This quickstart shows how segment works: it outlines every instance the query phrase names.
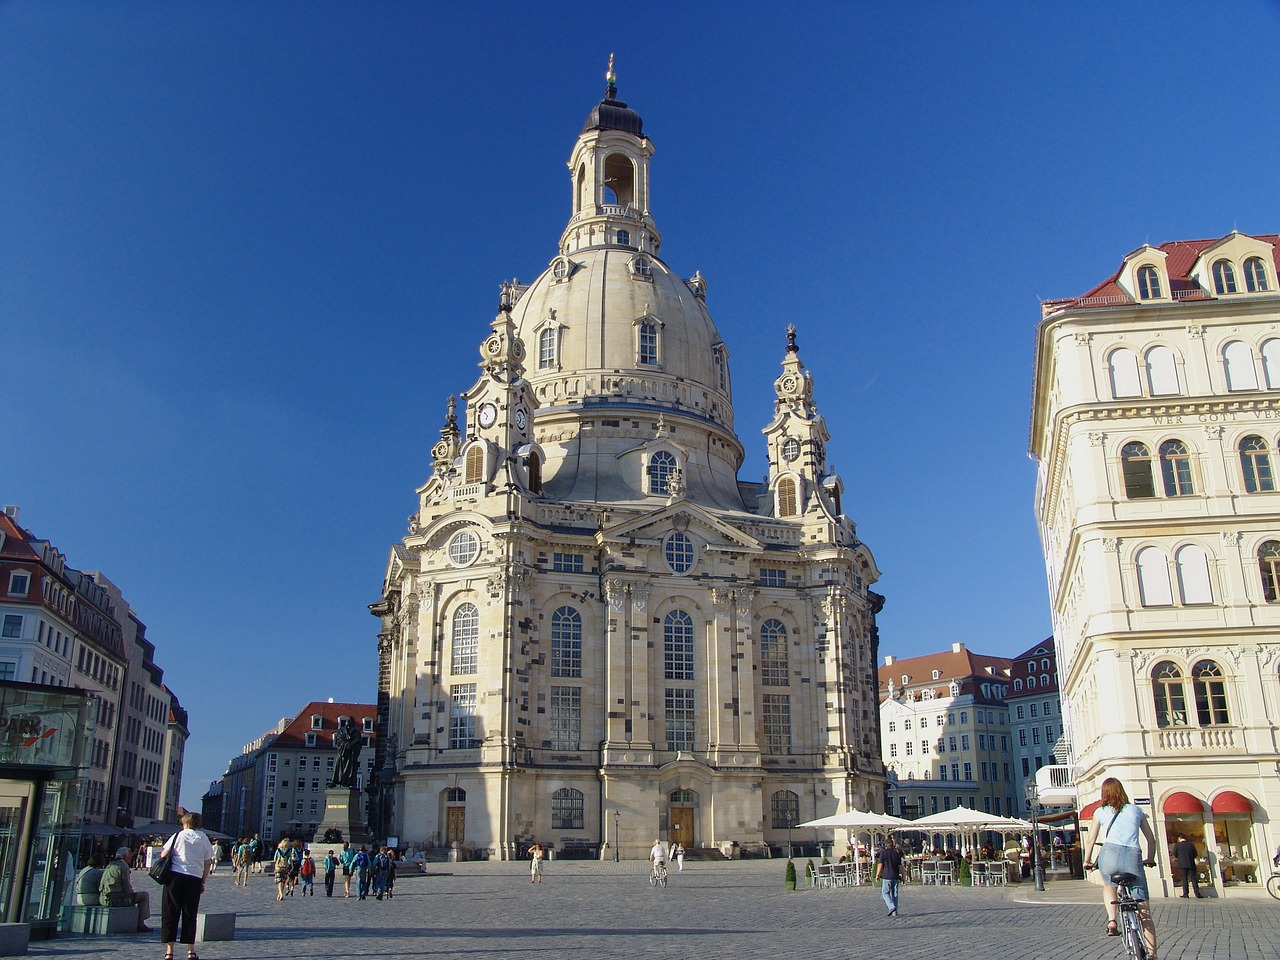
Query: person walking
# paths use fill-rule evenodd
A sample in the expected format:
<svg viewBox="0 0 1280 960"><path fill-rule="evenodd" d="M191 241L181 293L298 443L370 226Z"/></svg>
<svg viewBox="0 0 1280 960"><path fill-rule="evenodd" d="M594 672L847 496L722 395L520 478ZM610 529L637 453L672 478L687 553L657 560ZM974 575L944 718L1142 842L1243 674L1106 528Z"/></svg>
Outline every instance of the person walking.
<svg viewBox="0 0 1280 960"><path fill-rule="evenodd" d="M531 860L531 872L530 879L531 883L536 882L540 884L542 881L542 865L545 852L539 843L535 842L529 849L529 853Z"/></svg>
<svg viewBox="0 0 1280 960"><path fill-rule="evenodd" d="M1195 845L1182 834L1178 834L1178 840L1173 849L1176 864L1181 874L1181 884L1182 892L1180 897L1184 899L1188 898L1188 883L1194 891L1196 898L1204 898L1199 889L1197 863L1198 853Z"/></svg>
<svg viewBox="0 0 1280 960"><path fill-rule="evenodd" d="M393 898L393 890L397 873L397 852L393 847L386 850L388 858L388 870L386 880L386 895L387 899Z"/></svg>
<svg viewBox="0 0 1280 960"><path fill-rule="evenodd" d="M282 838L276 849L273 860L273 874L277 889L277 901L283 901L287 889L292 892L289 886L289 874L291 858L290 854L291 850L288 838Z"/></svg>
<svg viewBox="0 0 1280 960"><path fill-rule="evenodd" d="M1089 853L1085 857L1085 869L1091 869L1096 865L1102 877L1103 899L1107 915L1106 934L1112 936L1120 935L1116 917L1116 888L1111 878L1120 873L1132 874L1135 878L1128 888L1138 902L1137 915L1142 925L1148 960L1157 960L1156 932L1149 902L1149 895L1144 866L1155 866L1155 837L1149 820L1141 809L1131 803L1120 781L1114 777L1104 780L1101 790L1101 804L1094 813ZM1146 840L1147 854L1145 860L1141 857L1140 836ZM1095 860L1094 853L1101 843L1101 852Z"/></svg>
<svg viewBox="0 0 1280 960"><path fill-rule="evenodd" d="M184 828L165 845L165 849L172 854L172 872L164 886L161 902L161 939L165 946L164 960L173 960L175 942L179 940L188 946L188 960L200 960L194 948L199 903L212 865L213 849L208 837L200 830L201 818L199 814L187 812L179 819Z"/></svg>
<svg viewBox="0 0 1280 960"><path fill-rule="evenodd" d="M887 917L899 916L899 890L901 879L902 853L897 849L893 838L889 837L878 855L875 872L875 879L881 881L882 897L888 909Z"/></svg>
<svg viewBox="0 0 1280 960"><path fill-rule="evenodd" d="M251 856L248 840L241 840L235 849L233 856L236 873L235 884L247 887L247 882L251 865Z"/></svg>
<svg viewBox="0 0 1280 960"><path fill-rule="evenodd" d="M344 881L344 898L350 898L352 878L357 852L352 849L349 842L344 842L338 857L342 870Z"/></svg>
<svg viewBox="0 0 1280 960"><path fill-rule="evenodd" d="M302 896L314 896L314 889L315 867L310 850L309 849L304 851L299 873L302 889Z"/></svg>
<svg viewBox="0 0 1280 960"><path fill-rule="evenodd" d="M684 868L685 849L681 843L677 842L674 851L674 855L678 868L678 872L682 872Z"/></svg>
<svg viewBox="0 0 1280 960"><path fill-rule="evenodd" d="M387 881L390 869L390 861L386 847L382 846L373 857L372 870L372 890L377 900L382 901L387 890Z"/></svg>
<svg viewBox="0 0 1280 960"><path fill-rule="evenodd" d="M366 900L370 890L372 875L372 861L366 847L362 844L355 856L354 866L357 882L358 900Z"/></svg>
<svg viewBox="0 0 1280 960"><path fill-rule="evenodd" d="M264 873L261 863L260 863L263 845L259 834L255 833L252 839L249 843L250 857L253 872Z"/></svg>
<svg viewBox="0 0 1280 960"><path fill-rule="evenodd" d="M326 897L331 898L333 894L336 876L336 870L339 862L335 856L334 851L330 850L325 857L323 863L323 871L325 891Z"/></svg>

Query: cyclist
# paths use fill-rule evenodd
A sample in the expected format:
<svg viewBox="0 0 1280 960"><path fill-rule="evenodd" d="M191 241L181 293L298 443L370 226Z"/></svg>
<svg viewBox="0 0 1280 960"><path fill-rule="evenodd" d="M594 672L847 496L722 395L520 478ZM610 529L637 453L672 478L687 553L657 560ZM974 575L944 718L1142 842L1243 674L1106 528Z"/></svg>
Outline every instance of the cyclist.
<svg viewBox="0 0 1280 960"><path fill-rule="evenodd" d="M1096 865L1102 876L1104 903L1108 917L1106 933L1111 936L1121 935L1117 925L1115 900L1118 894L1111 878L1117 873L1130 873L1136 878L1130 886L1131 895L1140 902L1137 914L1142 925L1148 960L1156 960L1157 948L1155 927L1151 912L1144 866L1155 866L1155 836L1148 819L1142 810L1131 803L1120 781L1113 777L1102 782L1101 803L1094 815L1090 847L1085 859L1085 868L1090 869ZM1141 857L1139 834L1146 840L1147 855L1144 861ZM1101 854L1095 859L1094 854L1101 842Z"/></svg>
<svg viewBox="0 0 1280 960"><path fill-rule="evenodd" d="M651 877L656 879L660 877L665 870L666 850L661 840L656 838L649 854L649 858L651 862Z"/></svg>

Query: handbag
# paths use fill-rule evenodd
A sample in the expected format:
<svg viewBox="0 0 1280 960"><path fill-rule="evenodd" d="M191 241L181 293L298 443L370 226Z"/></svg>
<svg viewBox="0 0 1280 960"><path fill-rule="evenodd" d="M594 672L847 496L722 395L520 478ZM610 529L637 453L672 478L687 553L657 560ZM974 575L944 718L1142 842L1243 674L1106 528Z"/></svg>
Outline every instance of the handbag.
<svg viewBox="0 0 1280 960"><path fill-rule="evenodd" d="M163 852L148 871L150 878L159 884L164 885L168 883L173 872L172 860L173 856L172 847L177 835L176 833L166 845L168 852Z"/></svg>

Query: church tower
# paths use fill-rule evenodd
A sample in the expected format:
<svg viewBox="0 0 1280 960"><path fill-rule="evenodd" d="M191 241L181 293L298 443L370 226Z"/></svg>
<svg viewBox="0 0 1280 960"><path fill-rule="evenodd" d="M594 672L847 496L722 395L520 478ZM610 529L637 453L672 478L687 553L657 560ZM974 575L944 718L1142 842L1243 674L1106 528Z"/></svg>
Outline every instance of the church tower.
<svg viewBox="0 0 1280 960"><path fill-rule="evenodd" d="M841 504L841 482L826 465L827 430L789 327L773 422L764 430L770 471L764 484L738 480L745 451L734 430L729 351L707 309L707 283L698 271L683 279L660 258L661 236L650 208L649 167L654 151L638 114L618 98L611 63L606 96L592 109L570 155L571 212L556 253L533 284L502 286L499 312L481 346L481 377L449 407L406 537L391 550L380 603L379 745L373 832L411 842L515 859L534 838L566 855L645 857L655 835L695 848L780 847L791 824L853 808L884 809L874 677L878 571Z"/></svg>

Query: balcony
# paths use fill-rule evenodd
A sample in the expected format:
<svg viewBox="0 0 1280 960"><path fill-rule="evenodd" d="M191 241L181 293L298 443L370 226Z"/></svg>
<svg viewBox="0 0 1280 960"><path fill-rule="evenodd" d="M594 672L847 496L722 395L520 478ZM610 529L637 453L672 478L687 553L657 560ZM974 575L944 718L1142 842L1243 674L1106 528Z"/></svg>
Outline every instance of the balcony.
<svg viewBox="0 0 1280 960"><path fill-rule="evenodd" d="M1214 727L1197 727L1171 726L1157 729L1156 734L1156 747L1159 752L1182 753L1213 753L1228 752L1233 753L1242 751L1242 738L1237 737L1235 728L1226 726Z"/></svg>
<svg viewBox="0 0 1280 960"><path fill-rule="evenodd" d="M1045 806L1064 805L1073 805L1077 798L1077 789L1073 780L1070 765L1047 765L1036 771L1035 779L1040 803Z"/></svg>

